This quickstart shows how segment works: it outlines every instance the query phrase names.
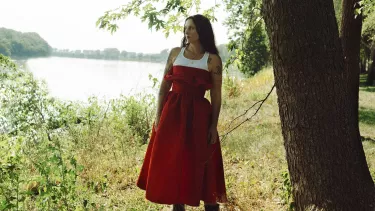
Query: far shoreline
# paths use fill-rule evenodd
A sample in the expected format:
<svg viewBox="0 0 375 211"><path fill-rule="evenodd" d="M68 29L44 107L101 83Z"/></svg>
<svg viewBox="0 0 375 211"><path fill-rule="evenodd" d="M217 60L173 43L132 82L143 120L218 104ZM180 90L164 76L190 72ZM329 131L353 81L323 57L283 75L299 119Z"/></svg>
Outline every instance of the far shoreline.
<svg viewBox="0 0 375 211"><path fill-rule="evenodd" d="M53 58L67 58L71 59L88 60L95 60L112 61L120 61L133 62L137 62L156 63L163 63L164 61L146 60L128 59L111 59L93 58L88 58L72 57L60 56L54 55L50 55L48 56L41 56L23 57L10 57L11 60L16 61L26 61L30 59L34 59Z"/></svg>

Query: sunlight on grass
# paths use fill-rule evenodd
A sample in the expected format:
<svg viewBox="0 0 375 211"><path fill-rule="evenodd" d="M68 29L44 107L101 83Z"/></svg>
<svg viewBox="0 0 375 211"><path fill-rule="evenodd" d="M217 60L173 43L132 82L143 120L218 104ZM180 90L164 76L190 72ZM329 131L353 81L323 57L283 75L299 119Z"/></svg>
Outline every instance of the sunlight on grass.
<svg viewBox="0 0 375 211"><path fill-rule="evenodd" d="M145 199L145 192L139 189L136 184L147 146L144 141L150 128L144 126L151 123L155 104L151 98L141 96L141 98L119 98L112 102L100 102L93 97L87 107L76 106L65 115L73 117L74 121L64 131L51 139L62 145L61 151L52 157L56 162L56 156L61 154L63 160L68 160L72 157L76 158L76 162L83 167L82 171L72 172L78 174L77 181L71 181L78 198L72 199L77 207L86 207L90 210L113 210L152 211L169 210L170 206L151 203ZM218 128L221 138L225 172L225 176L229 203L221 206L221 210L235 211L240 210L286 210L290 202L290 187L278 109L276 90L274 90L255 116L249 119L257 111L259 104L249 109L254 104L264 99L275 83L272 68L266 68L251 78L241 79L232 77L224 78L223 83L223 101ZM371 91L372 87L360 87L359 100L359 123L361 135L367 137L363 144L371 174L375 178L375 108L375 92ZM37 192L43 188L43 180L33 163L27 162L20 174L23 181L20 186L23 191L27 190ZM36 210L35 195L24 200L24 207L28 210ZM62 178L56 175L47 179L58 186ZM136 112L147 110L151 112L139 121L140 116ZM202 202L200 207L187 207L187 210L196 211L204 210ZM38 160L38 156L44 155L39 153L31 156L27 160ZM7 136L0 136L0 140L7 140ZM239 124L243 124L233 131L228 133ZM6 150L10 146L0 145ZM110 108L110 112L106 112L106 107Z"/></svg>

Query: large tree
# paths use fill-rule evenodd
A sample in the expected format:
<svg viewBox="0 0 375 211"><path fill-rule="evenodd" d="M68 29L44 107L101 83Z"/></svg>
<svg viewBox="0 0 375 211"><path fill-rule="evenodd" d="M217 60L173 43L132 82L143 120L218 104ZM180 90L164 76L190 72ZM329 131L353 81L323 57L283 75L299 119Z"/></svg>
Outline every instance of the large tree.
<svg viewBox="0 0 375 211"><path fill-rule="evenodd" d="M365 55L366 55L366 59L371 60L372 62L371 66L369 67L368 72L367 85L375 85L375 1L371 0L364 0L362 8L361 8L365 17L365 19L363 25L363 32L362 37L363 45L367 51Z"/></svg>
<svg viewBox="0 0 375 211"><path fill-rule="evenodd" d="M360 58L361 58L360 65L360 73L365 73L368 69L368 74L367 85L373 85L375 78L375 69L374 65L370 66L369 64L374 60L375 44L374 45L375 37L375 1L371 0L363 0L359 1L347 0L334 0L337 22L339 23L341 35L343 39L344 54L347 62L346 64L353 66L347 70L350 70L355 77L356 71L356 67L354 66L356 58L352 57L357 55L358 43L358 36L360 28L362 28L360 44L361 49ZM346 57L348 54L350 58Z"/></svg>
<svg viewBox="0 0 375 211"><path fill-rule="evenodd" d="M358 107L359 93L360 57L360 48L362 25L362 13L356 15L356 10L360 9L360 0L343 0L342 5L342 17L340 34L343 50L344 63L345 75L347 76L346 80L349 90L349 95L351 99L352 105L350 109L352 113L354 120L358 123ZM359 128L357 125L356 129L358 130L358 137L359 135Z"/></svg>
<svg viewBox="0 0 375 211"><path fill-rule="evenodd" d="M353 91L351 86L347 86L348 71L346 71L342 47L332 1L322 0L310 1L288 0L279 1L263 0L263 12L269 37L277 91L279 108L287 160L293 188L293 194L297 210L374 210L375 188L366 161L363 149L357 129L358 124L353 117L351 92Z"/></svg>
<svg viewBox="0 0 375 211"><path fill-rule="evenodd" d="M264 23L260 13L261 0L224 0L228 14L228 16L224 23L228 28L229 42L228 46L229 50L234 52L227 64L228 65L234 63L245 76L251 76L255 74L263 68L267 64L269 56L268 41L264 27Z"/></svg>
<svg viewBox="0 0 375 211"><path fill-rule="evenodd" d="M321 0L311 1L289 0L263 0L263 13L270 42L278 99L280 117L281 121L287 160L293 188L296 210L374 210L375 188L366 161L358 129L358 121L355 117L355 104L353 100L357 91L352 88L358 86L351 80L356 80L357 72L351 72L349 65L354 65L349 58L344 59L344 52L356 60L357 52L349 55L349 49L358 49L355 43L352 47L349 39L358 35L358 25L353 25L353 9L346 11L346 6L343 10L344 16L342 26L345 41L340 42L338 26L335 16L333 1ZM172 10L181 10L185 15L187 1L168 0L165 11L147 7L140 16L156 27L165 27L169 21L174 20L173 15L163 21L163 17ZM135 0L118 11L107 12L98 22L98 26L113 31L118 27L111 22L124 17L136 9L136 14L140 14L140 4L152 2ZM345 35L345 28L356 30ZM345 5L352 6L353 1L349 1Z"/></svg>

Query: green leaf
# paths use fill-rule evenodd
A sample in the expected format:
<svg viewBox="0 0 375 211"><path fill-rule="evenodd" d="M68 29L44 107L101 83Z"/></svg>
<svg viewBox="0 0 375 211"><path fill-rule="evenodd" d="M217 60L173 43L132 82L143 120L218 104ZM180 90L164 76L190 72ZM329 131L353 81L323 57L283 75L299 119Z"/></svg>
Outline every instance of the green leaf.
<svg viewBox="0 0 375 211"><path fill-rule="evenodd" d="M158 31L164 29L163 32L167 38L172 30L174 34L181 31L182 26L178 27L173 27L181 24L182 19L175 17L188 16L188 8L196 7L198 13L200 9L201 0L170 0L166 1L165 6L159 9L154 6L154 0L133 0L127 4L113 10L105 12L103 16L99 17L96 22L96 26L102 29L110 31L112 34L117 31L118 27L115 22L121 19L126 19L129 15L140 16L141 22L147 22L148 29L153 30L154 28ZM203 12L212 21L217 21L216 17L214 16L214 12L220 5L218 4Z"/></svg>

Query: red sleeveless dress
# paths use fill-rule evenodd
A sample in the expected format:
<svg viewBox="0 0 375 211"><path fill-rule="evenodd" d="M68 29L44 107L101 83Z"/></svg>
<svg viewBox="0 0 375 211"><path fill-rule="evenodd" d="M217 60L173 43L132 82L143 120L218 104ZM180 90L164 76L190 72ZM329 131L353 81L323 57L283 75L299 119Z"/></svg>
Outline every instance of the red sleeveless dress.
<svg viewBox="0 0 375 211"><path fill-rule="evenodd" d="M146 197L149 201L161 204L185 204L191 206L199 206L201 200L207 203L227 202L222 156L219 138L215 144L208 144L208 130L210 125L212 108L210 102L204 97L205 91L211 88L211 75L207 70L185 66L174 66L164 79L172 82L172 89L165 98L157 131L153 128L149 144L146 153L143 165L137 182L137 186L146 191Z"/></svg>

